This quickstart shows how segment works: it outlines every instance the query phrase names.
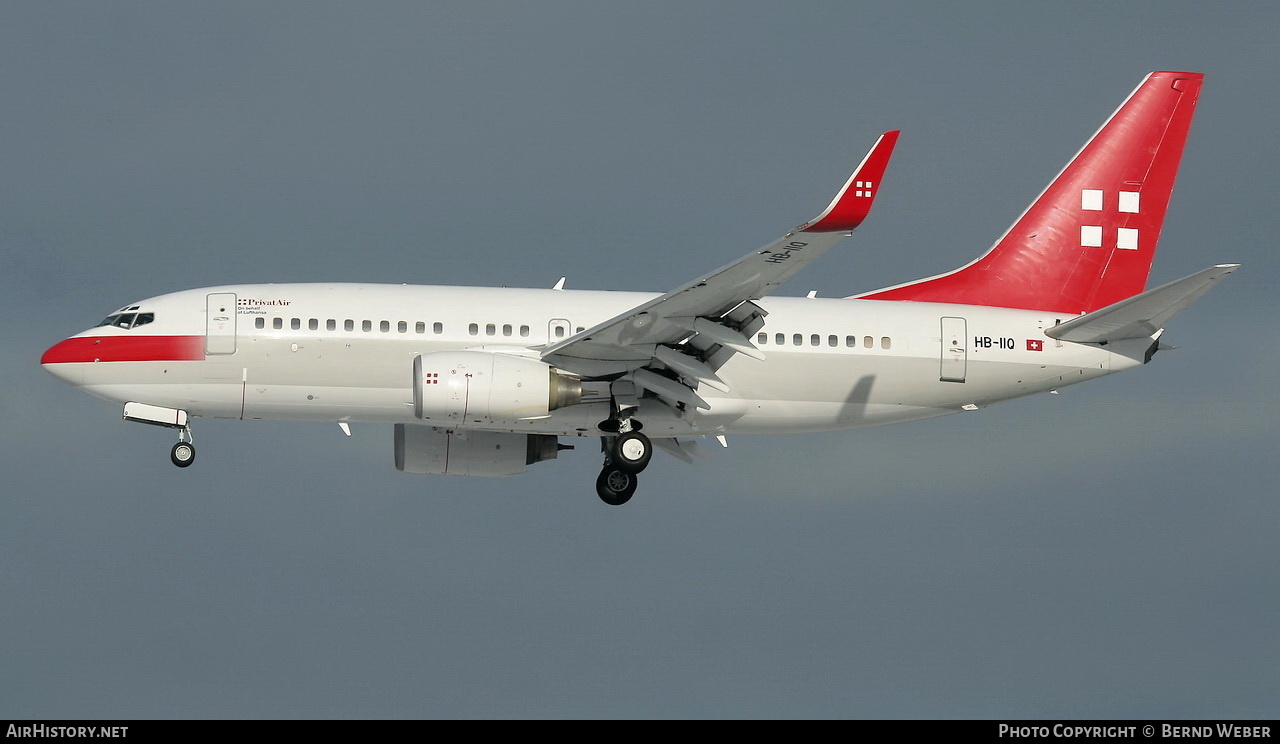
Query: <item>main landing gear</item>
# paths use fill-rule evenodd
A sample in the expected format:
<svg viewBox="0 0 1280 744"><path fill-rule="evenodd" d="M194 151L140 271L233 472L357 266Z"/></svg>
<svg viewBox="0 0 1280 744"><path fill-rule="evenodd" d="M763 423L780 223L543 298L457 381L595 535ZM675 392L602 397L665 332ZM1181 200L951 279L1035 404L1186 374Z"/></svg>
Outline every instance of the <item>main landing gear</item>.
<svg viewBox="0 0 1280 744"><path fill-rule="evenodd" d="M635 492L638 484L636 474L626 472L606 463L596 482L597 493L603 502L612 506L620 506L626 503Z"/></svg>
<svg viewBox="0 0 1280 744"><path fill-rule="evenodd" d="M611 419L601 423L599 428L608 432L616 427L617 435L602 437L602 447L605 457L604 467L596 483L597 493L603 502L612 506L624 505L635 493L638 483L637 475L648 466L652 455L652 442L640 431L642 423L627 418L620 421Z"/></svg>

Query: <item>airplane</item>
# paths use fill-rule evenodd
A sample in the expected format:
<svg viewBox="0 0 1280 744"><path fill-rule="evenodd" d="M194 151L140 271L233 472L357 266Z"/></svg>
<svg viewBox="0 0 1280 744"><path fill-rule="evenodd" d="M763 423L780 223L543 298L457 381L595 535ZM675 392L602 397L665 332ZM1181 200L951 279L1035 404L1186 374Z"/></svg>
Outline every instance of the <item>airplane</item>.
<svg viewBox="0 0 1280 744"><path fill-rule="evenodd" d="M604 457L596 494L609 505L630 500L656 448L689 462L698 437L840 430L941 416L1064 387L1147 364L1161 348L1166 323L1239 266L1223 263L1154 289L1145 288L1203 79L1201 73L1160 71L1149 74L986 254L951 272L842 298L770 296L782 283L855 230L869 215L900 132L884 131L825 210L766 246L664 294L551 288L501 288L333 283L229 285L179 291L125 305L91 328L52 345L41 357L43 368L64 381L123 407L123 419L177 430L170 461L184 469L194 462L193 417L336 422L349 436L351 423L391 424L395 466L406 473L511 477L572 447L561 442L596 437Z"/></svg>

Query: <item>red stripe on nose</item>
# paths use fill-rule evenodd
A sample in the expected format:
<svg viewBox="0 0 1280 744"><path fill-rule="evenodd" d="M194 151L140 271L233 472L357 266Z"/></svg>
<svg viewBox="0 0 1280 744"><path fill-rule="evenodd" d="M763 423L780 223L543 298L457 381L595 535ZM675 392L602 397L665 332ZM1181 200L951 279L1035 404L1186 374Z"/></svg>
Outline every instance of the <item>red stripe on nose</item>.
<svg viewBox="0 0 1280 744"><path fill-rule="evenodd" d="M117 336L113 337L76 337L67 339L49 348L41 357L41 364L130 361L198 361L204 359L204 336Z"/></svg>

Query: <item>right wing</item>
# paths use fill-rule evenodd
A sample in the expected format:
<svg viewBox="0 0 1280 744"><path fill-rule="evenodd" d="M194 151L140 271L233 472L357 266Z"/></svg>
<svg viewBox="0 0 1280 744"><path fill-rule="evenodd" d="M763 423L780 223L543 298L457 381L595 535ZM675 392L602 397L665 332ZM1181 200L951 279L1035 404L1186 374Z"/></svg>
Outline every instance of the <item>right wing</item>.
<svg viewBox="0 0 1280 744"><path fill-rule="evenodd" d="M899 133L893 130L882 134L838 194L818 217L786 234L777 241L734 262L541 351L544 360L560 368L592 378L630 374L637 385L669 399L703 408L709 407L695 391L702 384L727 392L728 388L714 373L728 358L738 353L762 360L763 356L749 339L763 324L764 311L752 302L767 294L855 229L869 213Z"/></svg>

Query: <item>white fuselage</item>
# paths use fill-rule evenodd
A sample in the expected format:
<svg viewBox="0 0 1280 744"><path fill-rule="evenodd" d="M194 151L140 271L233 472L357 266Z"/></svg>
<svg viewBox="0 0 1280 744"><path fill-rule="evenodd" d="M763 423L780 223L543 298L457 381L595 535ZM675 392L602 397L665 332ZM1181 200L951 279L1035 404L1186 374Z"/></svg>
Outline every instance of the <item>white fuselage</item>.
<svg viewBox="0 0 1280 744"><path fill-rule="evenodd" d="M130 312L152 314L151 322L128 329L101 325L70 338L79 350L45 365L51 372L97 396L120 403L139 402L214 418L414 423L412 360L430 352L476 349L537 357L538 350L656 297L652 293L361 284L266 284L217 287L176 292L137 303ZM762 361L735 354L718 372L730 392L698 388L711 409L681 411L654 397L642 398L639 415L651 437L742 432L776 433L829 430L892 423L939 415L1057 388L1142 364L1151 338L1104 346L1053 341L1042 330L1070 318L1039 311L916 302L769 297L756 302L768 313L765 324L751 339L765 356ZM496 422L474 428L568 436L600 436L595 424L609 416L607 385L604 394L537 419Z"/></svg>

